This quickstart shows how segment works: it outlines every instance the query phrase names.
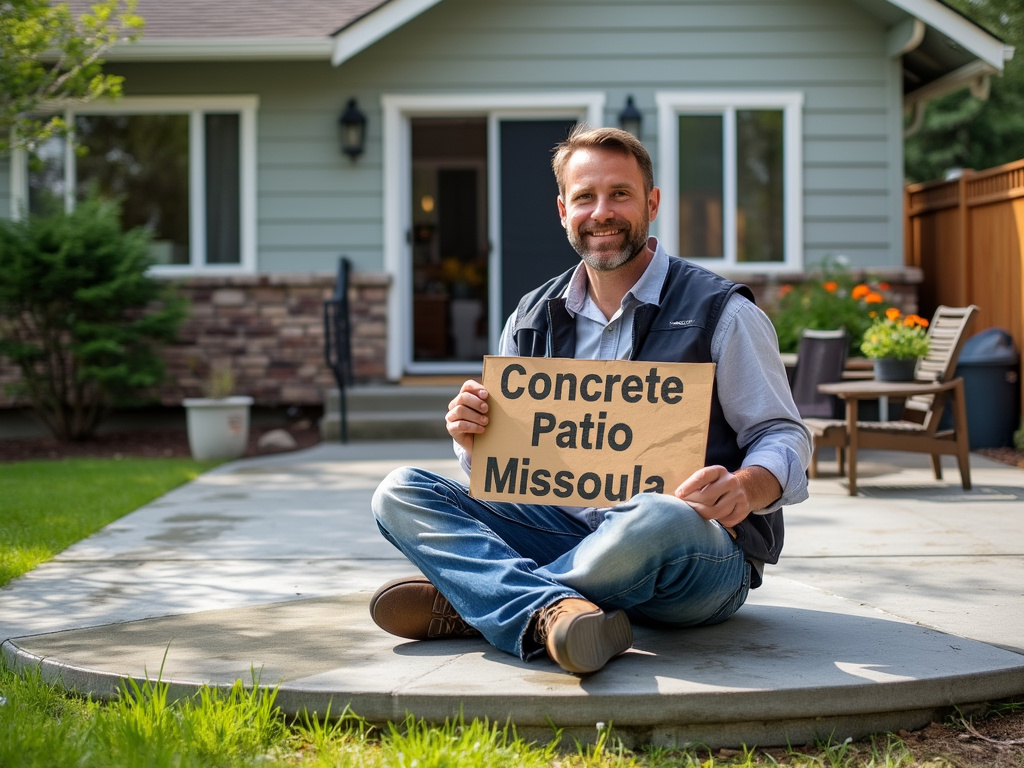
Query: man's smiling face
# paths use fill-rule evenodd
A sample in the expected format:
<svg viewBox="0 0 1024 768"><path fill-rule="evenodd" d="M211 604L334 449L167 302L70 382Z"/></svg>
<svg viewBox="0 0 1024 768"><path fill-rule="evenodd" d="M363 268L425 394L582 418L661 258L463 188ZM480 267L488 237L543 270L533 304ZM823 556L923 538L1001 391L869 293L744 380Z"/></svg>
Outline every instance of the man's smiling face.
<svg viewBox="0 0 1024 768"><path fill-rule="evenodd" d="M607 149L592 148L575 151L566 165L564 190L558 199L559 213L570 243L588 266L601 271L614 270L635 258L646 246L650 222L657 214L659 196L657 190L646 192L643 177L636 159L628 153Z"/></svg>

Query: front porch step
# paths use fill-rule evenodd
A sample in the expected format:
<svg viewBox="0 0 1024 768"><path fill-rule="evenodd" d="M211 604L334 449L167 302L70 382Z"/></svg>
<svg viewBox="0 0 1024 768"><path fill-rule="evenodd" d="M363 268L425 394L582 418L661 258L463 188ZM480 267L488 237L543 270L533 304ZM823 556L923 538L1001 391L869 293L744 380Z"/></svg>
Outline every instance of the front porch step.
<svg viewBox="0 0 1024 768"><path fill-rule="evenodd" d="M406 386L405 385L358 385L346 390L348 441L392 440L450 439L443 422L449 402L458 390L458 386ZM321 438L326 442L338 442L341 438L340 393L336 388L329 391L320 425Z"/></svg>

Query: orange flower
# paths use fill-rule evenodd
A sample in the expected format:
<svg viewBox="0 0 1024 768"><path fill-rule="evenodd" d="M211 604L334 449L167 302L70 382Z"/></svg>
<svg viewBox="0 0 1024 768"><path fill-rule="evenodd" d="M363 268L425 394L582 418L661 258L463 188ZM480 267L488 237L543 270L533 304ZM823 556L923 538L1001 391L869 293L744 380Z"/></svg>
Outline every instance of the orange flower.
<svg viewBox="0 0 1024 768"><path fill-rule="evenodd" d="M779 294L780 298L785 296L794 289L791 284L783 284L779 289Z"/></svg>
<svg viewBox="0 0 1024 768"><path fill-rule="evenodd" d="M894 307L891 307L886 310L886 318L890 321L895 321L899 318L901 314L900 310Z"/></svg>
<svg viewBox="0 0 1024 768"><path fill-rule="evenodd" d="M838 283L834 281L828 281L823 284L823 288L830 293L834 293L838 287Z"/></svg>
<svg viewBox="0 0 1024 768"><path fill-rule="evenodd" d="M869 287L865 284L859 284L852 289L851 294L851 298L858 300L868 295L871 291Z"/></svg>
<svg viewBox="0 0 1024 768"><path fill-rule="evenodd" d="M915 314L909 314L904 320L904 325L909 327L918 326L925 328L929 325L926 319Z"/></svg>
<svg viewBox="0 0 1024 768"><path fill-rule="evenodd" d="M865 302L871 304L883 303L883 299L882 295L876 292L869 292L865 297Z"/></svg>
<svg viewBox="0 0 1024 768"><path fill-rule="evenodd" d="M878 284L878 289L881 291L887 291L891 288L890 284L886 283L887 282L883 282Z"/></svg>

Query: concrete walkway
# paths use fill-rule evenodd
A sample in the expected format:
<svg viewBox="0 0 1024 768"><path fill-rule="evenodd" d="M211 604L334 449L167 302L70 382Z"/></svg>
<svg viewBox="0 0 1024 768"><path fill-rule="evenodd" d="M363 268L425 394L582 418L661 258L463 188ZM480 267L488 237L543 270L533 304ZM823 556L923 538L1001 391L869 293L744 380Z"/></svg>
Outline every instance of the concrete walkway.
<svg viewBox="0 0 1024 768"><path fill-rule="evenodd" d="M408 711L433 721L459 715L515 721L521 736L549 741L554 722L568 739L593 740L596 722L611 723L626 744L777 745L921 726L948 708L1024 693L1024 471L972 456L975 491L962 492L954 465L936 482L923 455L866 453L861 460L861 493L852 499L824 461L810 501L788 511L784 558L736 617L717 627L673 632L637 629L634 648L592 677L569 676L547 660L524 663L474 639L425 643L397 640L374 627L367 612L368 596L383 581L413 570L377 532L368 506L379 479L398 464L412 463L459 477L447 441L337 444L226 464L121 519L0 591L0 647L9 664L35 665L70 689L109 697L124 677L162 679L184 694L203 684L230 684L237 679L279 686L278 702L285 711L341 712L345 706L372 722L403 718Z"/></svg>

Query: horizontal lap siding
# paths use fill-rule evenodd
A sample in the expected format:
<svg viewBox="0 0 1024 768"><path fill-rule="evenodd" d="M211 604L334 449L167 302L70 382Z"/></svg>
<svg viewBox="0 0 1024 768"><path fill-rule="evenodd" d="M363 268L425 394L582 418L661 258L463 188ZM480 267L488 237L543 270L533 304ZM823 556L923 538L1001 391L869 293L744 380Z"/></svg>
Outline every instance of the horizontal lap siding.
<svg viewBox="0 0 1024 768"><path fill-rule="evenodd" d="M613 125L628 93L644 113L644 142L657 160L659 142L654 92L672 90L801 91L804 95L804 251L811 264L828 254L845 254L854 266L901 266L899 227L902 170L892 166L900 156L899 115L898 85L892 81L898 70L885 55L886 33L881 24L844 0L810 0L795 2L593 2L581 0L506 2L499 0L447 0L343 65L340 70L356 89L391 93L594 90L607 93L605 123Z"/></svg>
<svg viewBox="0 0 1024 768"><path fill-rule="evenodd" d="M375 272L382 271L382 195L378 95L354 93L338 70L325 61L306 63L211 63L119 65L117 72L126 76L125 90L128 95L151 96L161 95L254 94L260 98L257 116L257 212L258 269L261 273L334 272L339 255L349 255L356 270ZM376 131L369 135L367 152L354 163L340 152L336 122L348 98L355 95Z"/></svg>
<svg viewBox="0 0 1024 768"><path fill-rule="evenodd" d="M259 200L260 216L260 271L271 272L333 269L342 253L352 259L355 270L381 272L383 235L379 117L376 97L351 92L338 70L325 63L270 66L260 79L262 88L260 110ZM340 153L337 120L349 97L358 96L360 107L378 130L369 134L367 152L354 163Z"/></svg>
<svg viewBox="0 0 1024 768"><path fill-rule="evenodd" d="M644 142L658 161L654 92L669 90L796 90L804 93L805 254L811 263L827 253L844 252L855 266L899 266L901 243L894 243L893 217L899 215L901 170L890 166L899 153L890 125L899 125L892 67L885 54L885 29L847 0L656 2L596 2L587 0L445 0L337 68L318 63L233 63L120 65L128 94L256 93L260 99L258 118L258 259L261 273L333 269L339 253L348 253L360 270L383 270L381 94L389 93L512 93L558 91L601 91L607 95L605 122L613 125L628 93L644 113ZM347 99L354 96L368 118L368 151L354 163L339 153L336 120Z"/></svg>

